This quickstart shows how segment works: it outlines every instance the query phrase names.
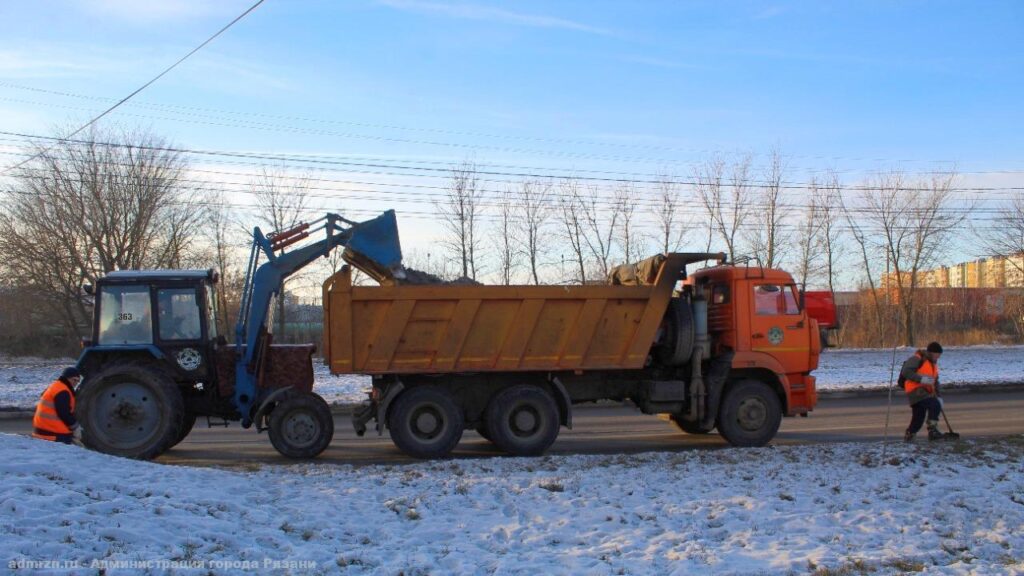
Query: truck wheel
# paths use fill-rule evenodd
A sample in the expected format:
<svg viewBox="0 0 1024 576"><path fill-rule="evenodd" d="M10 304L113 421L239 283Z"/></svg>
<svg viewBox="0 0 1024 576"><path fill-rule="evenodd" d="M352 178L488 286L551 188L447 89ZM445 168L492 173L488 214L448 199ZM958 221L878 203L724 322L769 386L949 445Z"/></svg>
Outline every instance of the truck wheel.
<svg viewBox="0 0 1024 576"><path fill-rule="evenodd" d="M758 380L741 380L732 385L727 391L720 408L717 426L721 435L733 446L748 447L765 446L775 435L781 422L782 414L780 400L770 386Z"/></svg>
<svg viewBox="0 0 1024 576"><path fill-rule="evenodd" d="M163 453L178 441L181 434L185 410L181 393L170 378L140 362L121 362L107 366L83 382L78 391L79 413L82 429L82 441L86 447L109 454L138 459L152 459Z"/></svg>
<svg viewBox="0 0 1024 576"><path fill-rule="evenodd" d="M448 392L441 388L433 386L419 386L404 391L395 399L388 417L389 434L397 447L410 456L425 459L446 457L457 445L463 434L464 419L462 411Z"/></svg>
<svg viewBox="0 0 1024 576"><path fill-rule="evenodd" d="M682 431L688 434L709 434L714 428L714 426L706 427L701 426L700 423L696 423L685 420L679 415L673 414L670 418L673 423Z"/></svg>
<svg viewBox="0 0 1024 576"><path fill-rule="evenodd" d="M181 430L178 437L168 448L169 449L177 445L186 438L193 428L197 418L196 414L186 409L184 412L183 420Z"/></svg>
<svg viewBox="0 0 1024 576"><path fill-rule="evenodd" d="M519 385L502 390L489 403L485 420L490 437L496 446L509 454L519 456L529 456L540 455L548 449L557 437L560 425L558 407L553 397L545 390L535 385Z"/></svg>
<svg viewBox="0 0 1024 576"><path fill-rule="evenodd" d="M270 415L268 435L274 448L282 455L290 458L301 459L316 457L326 449L333 439L334 427L333 417L326 402L318 394L302 392L291 394L275 405Z"/></svg>

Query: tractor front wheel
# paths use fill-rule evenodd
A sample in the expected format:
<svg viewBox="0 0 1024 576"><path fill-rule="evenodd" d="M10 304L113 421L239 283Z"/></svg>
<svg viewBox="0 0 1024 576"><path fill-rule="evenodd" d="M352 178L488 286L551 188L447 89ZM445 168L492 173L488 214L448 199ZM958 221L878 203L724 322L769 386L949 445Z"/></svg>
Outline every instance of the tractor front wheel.
<svg viewBox="0 0 1024 576"><path fill-rule="evenodd" d="M327 404L319 395L312 393L292 393L274 407L269 417L269 436L272 444L279 453L289 458L302 459L315 457L324 451L333 439L334 428L333 417Z"/></svg>

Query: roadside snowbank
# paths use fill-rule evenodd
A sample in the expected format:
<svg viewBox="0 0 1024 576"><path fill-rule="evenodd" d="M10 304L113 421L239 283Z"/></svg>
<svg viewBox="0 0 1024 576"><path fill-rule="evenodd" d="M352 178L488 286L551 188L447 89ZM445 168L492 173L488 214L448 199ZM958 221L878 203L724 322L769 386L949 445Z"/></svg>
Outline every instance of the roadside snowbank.
<svg viewBox="0 0 1024 576"><path fill-rule="evenodd" d="M819 390L859 390L884 389L889 385L891 367L893 383L903 360L915 351L909 348L901 348L896 351L894 368L892 349L827 350L822 354L819 367L815 372ZM947 385L1024 383L1024 346L980 346L976 347L947 347L941 361L943 383ZM75 363L74 359L0 358L0 408L31 409L39 395L63 367ZM331 404L352 404L365 401L370 379L363 376L333 376L319 359L314 359L315 390Z"/></svg>
<svg viewBox="0 0 1024 576"><path fill-rule="evenodd" d="M1024 574L1024 437L984 443L890 445L884 460L882 445L848 444L656 454L466 460L363 467L305 464L268 466L249 472L189 468L128 460L11 435L0 435L0 570L22 567L29 574L44 566L79 567L78 573L96 573L96 568L133 568L120 573L237 573L250 566L294 574L329 574L343 567L355 573L625 573L726 574L811 572L818 568L880 570L885 573L922 569L941 574Z"/></svg>

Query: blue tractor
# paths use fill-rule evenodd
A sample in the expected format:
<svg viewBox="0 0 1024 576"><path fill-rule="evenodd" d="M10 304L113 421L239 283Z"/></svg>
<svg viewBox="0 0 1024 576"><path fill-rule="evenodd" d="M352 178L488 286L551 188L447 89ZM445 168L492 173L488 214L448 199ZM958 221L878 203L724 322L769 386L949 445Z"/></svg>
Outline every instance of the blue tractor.
<svg viewBox="0 0 1024 576"><path fill-rule="evenodd" d="M218 272L211 270L158 270L110 272L89 289L96 297L92 337L86 341L77 366L84 376L77 392L83 444L98 451L133 458L154 458L184 440L199 416L223 422L240 421L243 427L267 431L274 448L292 459L316 457L332 442L333 420L327 403L313 391L312 345L273 345L272 313L285 278L339 247L344 247L344 259L382 277L401 277L401 253L395 213L389 210L374 219L356 223L331 213L318 221L266 234L255 228L233 345L216 329Z"/></svg>

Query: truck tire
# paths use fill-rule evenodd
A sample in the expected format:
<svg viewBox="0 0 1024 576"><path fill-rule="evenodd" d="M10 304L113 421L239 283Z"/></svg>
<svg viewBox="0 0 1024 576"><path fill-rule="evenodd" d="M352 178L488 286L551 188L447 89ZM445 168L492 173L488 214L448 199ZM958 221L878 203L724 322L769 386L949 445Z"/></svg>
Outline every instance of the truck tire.
<svg viewBox="0 0 1024 576"><path fill-rule="evenodd" d="M692 309L686 300L679 298L672 298L669 302L662 324L662 337L655 349L655 355L659 363L668 366L678 366L688 364L691 358L695 337L695 329Z"/></svg>
<svg viewBox="0 0 1024 576"><path fill-rule="evenodd" d="M194 427L197 417L195 413L185 408L181 430L176 440L172 442L168 449L172 448L177 445L186 438Z"/></svg>
<svg viewBox="0 0 1024 576"><path fill-rule="evenodd" d="M394 401L389 412L388 423L389 433L395 445L407 455L420 459L442 458L448 456L461 439L465 420L462 411L450 394L442 388L434 386L417 386L403 391Z"/></svg>
<svg viewBox="0 0 1024 576"><path fill-rule="evenodd" d="M558 407L553 397L543 388L533 385L518 385L504 389L491 399L488 405L485 421L491 439L496 446L509 454L517 456L533 456L542 454L548 449L558 436L560 425Z"/></svg>
<svg viewBox="0 0 1024 576"><path fill-rule="evenodd" d="M714 430L714 426L708 427L702 427L699 423L695 423L685 420L679 415L673 414L670 418L673 423L682 431L688 434L707 434Z"/></svg>
<svg viewBox="0 0 1024 576"><path fill-rule="evenodd" d="M304 459L316 457L326 449L333 439L334 427L333 417L327 404L319 395L307 392L296 392L287 395L285 399L275 405L270 414L268 435L273 446L281 454L289 458Z"/></svg>
<svg viewBox="0 0 1024 576"><path fill-rule="evenodd" d="M78 390L78 408L83 444L90 449L109 454L136 459L152 459L163 453L180 439L185 411L183 399L179 389L168 376L142 362L127 362L112 363L85 380Z"/></svg>
<svg viewBox="0 0 1024 576"><path fill-rule="evenodd" d="M727 390L719 411L717 426L720 433L731 445L741 447L756 447L763 446L773 439L781 423L782 413L780 400L771 387L767 384L758 380L740 380L731 385Z"/></svg>

